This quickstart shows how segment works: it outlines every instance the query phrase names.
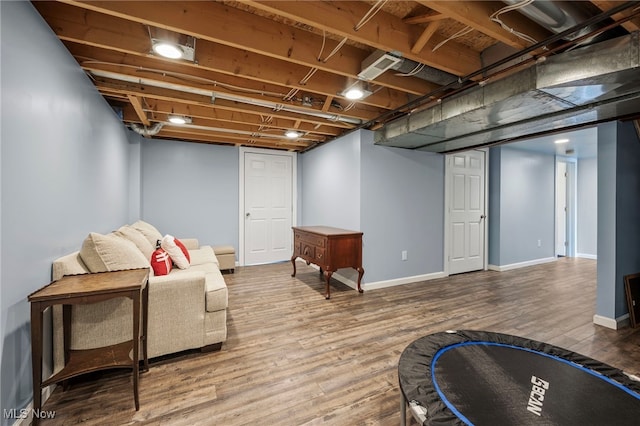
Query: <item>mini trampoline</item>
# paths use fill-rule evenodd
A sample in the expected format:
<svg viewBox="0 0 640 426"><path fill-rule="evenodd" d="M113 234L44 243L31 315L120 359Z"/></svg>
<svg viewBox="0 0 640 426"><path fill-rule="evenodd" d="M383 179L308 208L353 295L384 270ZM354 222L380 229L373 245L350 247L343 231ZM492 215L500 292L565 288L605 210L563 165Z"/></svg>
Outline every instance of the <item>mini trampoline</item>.
<svg viewBox="0 0 640 426"><path fill-rule="evenodd" d="M478 331L450 331L425 336L411 343L400 356L398 370L402 404L402 425L406 425L406 408L408 403L414 418L424 425L605 425L640 425L640 383L617 369L579 354L544 343L509 335Z"/></svg>

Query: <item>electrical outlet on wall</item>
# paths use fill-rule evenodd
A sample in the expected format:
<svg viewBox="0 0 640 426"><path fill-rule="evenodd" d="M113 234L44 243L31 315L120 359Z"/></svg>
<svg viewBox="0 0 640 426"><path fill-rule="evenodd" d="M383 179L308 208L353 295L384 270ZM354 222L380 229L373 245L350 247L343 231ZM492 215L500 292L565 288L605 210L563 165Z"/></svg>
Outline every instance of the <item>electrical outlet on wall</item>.
<svg viewBox="0 0 640 426"><path fill-rule="evenodd" d="M541 247L541 241L539 238L537 241L537 247Z"/></svg>
<svg viewBox="0 0 640 426"><path fill-rule="evenodd" d="M403 250L401 253L401 257L402 261L407 261L408 257L408 254L406 250Z"/></svg>

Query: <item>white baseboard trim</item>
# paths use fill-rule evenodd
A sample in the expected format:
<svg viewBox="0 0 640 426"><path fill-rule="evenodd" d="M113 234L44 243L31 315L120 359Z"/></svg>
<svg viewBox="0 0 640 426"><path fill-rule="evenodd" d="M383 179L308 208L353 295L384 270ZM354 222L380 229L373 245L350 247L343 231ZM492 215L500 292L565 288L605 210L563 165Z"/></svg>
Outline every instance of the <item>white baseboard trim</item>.
<svg viewBox="0 0 640 426"><path fill-rule="evenodd" d="M33 405L33 399L27 406L27 407L19 411L20 417L16 419L12 426L28 426L32 423L34 414ZM41 405L44 405L51 395L56 386L55 384L46 387L42 390L42 394ZM55 412L44 410L41 414L41 418L55 418Z"/></svg>
<svg viewBox="0 0 640 426"><path fill-rule="evenodd" d="M612 329L617 330L626 327L629 323L629 314L627 313L620 317L614 319L612 318L606 317L599 315L594 315L593 319L593 323L597 325L603 326Z"/></svg>
<svg viewBox="0 0 640 426"><path fill-rule="evenodd" d="M362 290L372 290L390 287L423 281L446 277L447 275L443 272L439 272L435 273L425 274L399 278L367 283L361 283ZM331 277L354 289L357 289L357 282L345 277L338 273L334 273ZM314 264L309 265L315 269L319 270L318 266ZM300 259L297 260L306 264L306 262Z"/></svg>
<svg viewBox="0 0 640 426"><path fill-rule="evenodd" d="M576 253L576 257L588 259L597 260L597 255L581 253Z"/></svg>
<svg viewBox="0 0 640 426"><path fill-rule="evenodd" d="M365 284L364 287L367 290L371 290L392 287L412 283L423 281L433 280L434 279L443 278L447 276L444 272L435 272L437 273L424 274L413 276L399 278L388 280L379 281Z"/></svg>
<svg viewBox="0 0 640 426"><path fill-rule="evenodd" d="M489 264L488 267L489 270L497 271L501 272L520 268L557 261L557 257L550 257L544 258L536 259L529 261L522 262L504 265L495 265Z"/></svg>

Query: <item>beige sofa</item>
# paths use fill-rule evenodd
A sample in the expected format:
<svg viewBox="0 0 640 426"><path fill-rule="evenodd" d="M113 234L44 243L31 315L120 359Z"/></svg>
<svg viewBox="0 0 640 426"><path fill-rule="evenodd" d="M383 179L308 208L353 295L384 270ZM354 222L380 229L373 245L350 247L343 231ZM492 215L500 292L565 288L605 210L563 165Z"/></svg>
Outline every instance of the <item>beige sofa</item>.
<svg viewBox="0 0 640 426"><path fill-rule="evenodd" d="M218 260L211 246L200 246L196 239L180 239L188 249L192 264L186 269L174 268L168 275L155 277L149 261L157 240L163 237L154 226L142 221L130 225L126 225L107 235L92 233L85 239L80 250L53 261L53 279L57 280L66 275L79 274L146 267L150 269L149 287L148 356L152 358L189 349L218 350L226 339L227 333L226 320L228 301L227 287L220 271ZM132 316L130 299L121 298L88 305L77 305L72 307L72 324L71 349L88 349L126 341L131 338ZM55 305L53 312L53 344L54 372L59 371L64 365L62 321L62 308Z"/></svg>

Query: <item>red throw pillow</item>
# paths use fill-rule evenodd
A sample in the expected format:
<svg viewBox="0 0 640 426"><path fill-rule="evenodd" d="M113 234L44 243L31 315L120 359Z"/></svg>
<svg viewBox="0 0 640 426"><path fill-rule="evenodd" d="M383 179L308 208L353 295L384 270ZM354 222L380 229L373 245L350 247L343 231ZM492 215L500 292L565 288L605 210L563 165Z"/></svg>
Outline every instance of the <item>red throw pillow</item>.
<svg viewBox="0 0 640 426"><path fill-rule="evenodd" d="M168 253L162 248L158 248L152 253L151 260L151 265L156 276L168 275L172 269L173 265L172 261Z"/></svg>
<svg viewBox="0 0 640 426"><path fill-rule="evenodd" d="M186 247L178 238L174 238L175 243L181 250L185 256L189 264L190 264L191 260L190 259L190 255L187 248Z"/></svg>

